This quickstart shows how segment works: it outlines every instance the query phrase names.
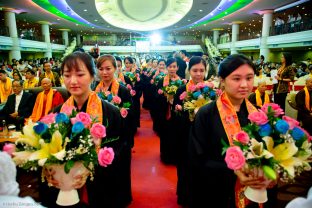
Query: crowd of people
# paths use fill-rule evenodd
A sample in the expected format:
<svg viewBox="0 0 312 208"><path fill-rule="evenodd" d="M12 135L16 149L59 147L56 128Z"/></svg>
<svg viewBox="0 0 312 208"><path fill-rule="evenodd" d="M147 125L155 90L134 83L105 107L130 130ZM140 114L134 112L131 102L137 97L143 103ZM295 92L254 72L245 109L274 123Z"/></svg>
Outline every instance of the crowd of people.
<svg viewBox="0 0 312 208"><path fill-rule="evenodd" d="M107 168L97 167L93 181L87 181L86 187L89 207L126 207L132 202L131 183L131 150L135 145L134 136L140 125L141 96L143 96L142 107L149 111L153 122L153 129L160 138L160 158L163 163L176 165L178 177L177 188L178 204L187 207L208 207L212 204L218 204L218 207L235 207L235 182L239 181L241 185L256 188L270 188L269 200L265 206L273 208L276 204L276 181L268 181L243 171L233 171L227 168L222 151L221 137L226 143L231 144L230 134L248 124L248 114L255 111L266 103L275 102L285 111L286 96L289 91L289 83L294 81L297 72L292 65L291 53L283 53L279 65L266 63L262 55L260 61L254 63L244 55L231 55L222 60L218 67L210 63L207 55L191 56L184 49L165 58L149 58L135 59L129 56L123 59L117 56L103 55L95 58L84 52L77 51L65 57L63 61L46 60L42 62L12 60L12 64L4 63L0 70L1 116L1 120L5 120L10 124L15 124L18 131L29 121L37 122L51 112L62 112L65 106L74 106L78 111L97 115L106 127L108 135L121 138L109 144L114 149L115 157L112 165ZM302 74L302 68L299 76L305 77L305 88L298 93L299 118L307 131L311 134L312 105L310 97L312 92L312 77L311 62ZM184 110L187 94L193 92L196 87L202 88L204 93L210 94L202 102L210 104L195 106L193 110ZM40 200L43 206L55 207L56 189L40 182ZM128 105L127 110L118 109L107 102L111 102L110 94L118 97L118 106ZM221 119L226 115L235 117L234 122L225 122ZM273 97L267 94L268 81L272 82ZM57 188L57 181L50 179L49 184L54 184ZM67 97L62 94L62 89L69 93ZM250 203L250 208L256 204Z"/></svg>

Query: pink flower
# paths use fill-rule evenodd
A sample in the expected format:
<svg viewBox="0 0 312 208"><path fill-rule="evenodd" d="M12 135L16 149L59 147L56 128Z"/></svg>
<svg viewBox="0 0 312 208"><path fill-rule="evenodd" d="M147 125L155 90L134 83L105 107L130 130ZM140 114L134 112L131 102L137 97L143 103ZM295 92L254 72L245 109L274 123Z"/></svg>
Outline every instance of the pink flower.
<svg viewBox="0 0 312 208"><path fill-rule="evenodd" d="M113 148L109 147L110 148L104 147L99 150L98 157L98 161L101 166L106 167L111 164L112 164L112 162L114 158L114 153Z"/></svg>
<svg viewBox="0 0 312 208"><path fill-rule="evenodd" d="M183 83L186 84L187 82L187 80L186 79L182 79Z"/></svg>
<svg viewBox="0 0 312 208"><path fill-rule="evenodd" d="M266 103L268 104L264 104L261 109L261 110L267 114L268 112L268 107L271 106L271 110L275 111L274 112L274 116L276 117L280 115L283 115L284 114L283 109L281 109L279 105L274 103Z"/></svg>
<svg viewBox="0 0 312 208"><path fill-rule="evenodd" d="M260 111L259 111L257 112L256 112L249 114L248 119L252 122L258 125L263 125L267 123L268 122L268 118L266 114L264 112Z"/></svg>
<svg viewBox="0 0 312 208"><path fill-rule="evenodd" d="M236 140L245 145L248 144L249 140L250 140L249 136L246 132L242 131L238 132L235 136Z"/></svg>
<svg viewBox="0 0 312 208"><path fill-rule="evenodd" d="M159 89L158 92L158 94L163 94L163 90L161 89Z"/></svg>
<svg viewBox="0 0 312 208"><path fill-rule="evenodd" d="M179 97L180 100L184 100L187 95L187 92L185 90Z"/></svg>
<svg viewBox="0 0 312 208"><path fill-rule="evenodd" d="M55 119L56 113L51 113L47 115L40 119L40 121L46 124L50 124L55 123Z"/></svg>
<svg viewBox="0 0 312 208"><path fill-rule="evenodd" d="M118 96L113 96L113 97L112 101L117 104L119 105L121 102L121 98Z"/></svg>
<svg viewBox="0 0 312 208"><path fill-rule="evenodd" d="M220 89L216 89L216 93L218 97L222 95L221 94L224 92Z"/></svg>
<svg viewBox="0 0 312 208"><path fill-rule="evenodd" d="M71 115L73 110L77 110L76 109L74 106L70 106L66 105L62 107L62 113L64 113L69 116Z"/></svg>
<svg viewBox="0 0 312 208"><path fill-rule="evenodd" d="M182 106L177 104L175 107L175 110L178 111L182 111Z"/></svg>
<svg viewBox="0 0 312 208"><path fill-rule="evenodd" d="M3 152L5 152L12 156L12 153L14 153L16 148L15 144L9 143L5 143L5 145L3 147Z"/></svg>
<svg viewBox="0 0 312 208"><path fill-rule="evenodd" d="M106 97L111 94L110 91L105 91L104 93Z"/></svg>
<svg viewBox="0 0 312 208"><path fill-rule="evenodd" d="M140 77L138 75L137 80L138 83L140 81Z"/></svg>
<svg viewBox="0 0 312 208"><path fill-rule="evenodd" d="M244 156L243 151L237 146L231 146L233 147L229 147L226 152L225 160L227 164L228 168L232 169L233 170L238 170L240 169L245 165L246 161L245 157Z"/></svg>
<svg viewBox="0 0 312 208"><path fill-rule="evenodd" d="M165 87L169 85L169 82L164 82L163 85Z"/></svg>
<svg viewBox="0 0 312 208"><path fill-rule="evenodd" d="M79 121L83 123L85 127L89 127L92 121L89 115L89 114L82 112L80 112L76 115L75 120L76 118L75 122Z"/></svg>
<svg viewBox="0 0 312 208"><path fill-rule="evenodd" d="M189 88L190 93L191 92L194 92L196 90L196 86L195 85L191 85Z"/></svg>
<svg viewBox="0 0 312 208"><path fill-rule="evenodd" d="M125 118L127 117L128 113L127 109L123 108L121 108L120 111L122 117Z"/></svg>
<svg viewBox="0 0 312 208"><path fill-rule="evenodd" d="M205 87L205 84L201 82L200 82L195 86L199 89L201 89Z"/></svg>
<svg viewBox="0 0 312 208"><path fill-rule="evenodd" d="M292 118L287 116L283 116L282 119L286 121L289 125L289 129L291 129L291 130L295 127L299 126L299 122L296 120Z"/></svg>
<svg viewBox="0 0 312 208"><path fill-rule="evenodd" d="M152 84L154 84L154 80L152 78L150 82Z"/></svg>
<svg viewBox="0 0 312 208"><path fill-rule="evenodd" d="M127 84L126 86L130 91L132 88L130 84Z"/></svg>
<svg viewBox="0 0 312 208"><path fill-rule="evenodd" d="M131 96L135 96L136 95L136 91L134 90L130 90L130 92Z"/></svg>
<svg viewBox="0 0 312 208"><path fill-rule="evenodd" d="M95 124L93 124L90 130L91 136L95 138L102 138L106 136L106 127L101 124L97 123Z"/></svg>
<svg viewBox="0 0 312 208"><path fill-rule="evenodd" d="M214 84L212 82L208 82L207 81L206 86L208 86L208 87L213 89L214 88Z"/></svg>

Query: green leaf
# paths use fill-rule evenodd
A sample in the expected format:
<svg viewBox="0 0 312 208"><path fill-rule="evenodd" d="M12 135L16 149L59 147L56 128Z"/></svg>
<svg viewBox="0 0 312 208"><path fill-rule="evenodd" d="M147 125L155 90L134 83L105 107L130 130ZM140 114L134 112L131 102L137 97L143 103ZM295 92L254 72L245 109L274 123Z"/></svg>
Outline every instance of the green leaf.
<svg viewBox="0 0 312 208"><path fill-rule="evenodd" d="M64 168L65 173L67 174L71 171L70 170L74 165L74 161L70 160L66 162Z"/></svg>

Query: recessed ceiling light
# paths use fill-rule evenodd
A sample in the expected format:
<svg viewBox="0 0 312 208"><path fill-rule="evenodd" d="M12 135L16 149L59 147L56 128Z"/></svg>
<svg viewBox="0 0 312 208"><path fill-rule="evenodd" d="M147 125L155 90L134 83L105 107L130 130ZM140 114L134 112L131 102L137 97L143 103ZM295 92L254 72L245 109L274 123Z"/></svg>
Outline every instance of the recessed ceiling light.
<svg viewBox="0 0 312 208"><path fill-rule="evenodd" d="M82 11L86 11L85 12L89 10L85 9Z"/></svg>
<svg viewBox="0 0 312 208"><path fill-rule="evenodd" d="M97 22L98 20L97 19L93 20Z"/></svg>
<svg viewBox="0 0 312 208"><path fill-rule="evenodd" d="M199 12L202 12L204 10L200 9Z"/></svg>
<svg viewBox="0 0 312 208"><path fill-rule="evenodd" d="M78 26L78 24L75 25Z"/></svg>
<svg viewBox="0 0 312 208"><path fill-rule="evenodd" d="M224 21L226 19L223 18L222 20Z"/></svg>
<svg viewBox="0 0 312 208"><path fill-rule="evenodd" d="M190 22L191 20L190 19L186 20Z"/></svg>
<svg viewBox="0 0 312 208"><path fill-rule="evenodd" d="M61 19L56 19L59 21Z"/></svg>

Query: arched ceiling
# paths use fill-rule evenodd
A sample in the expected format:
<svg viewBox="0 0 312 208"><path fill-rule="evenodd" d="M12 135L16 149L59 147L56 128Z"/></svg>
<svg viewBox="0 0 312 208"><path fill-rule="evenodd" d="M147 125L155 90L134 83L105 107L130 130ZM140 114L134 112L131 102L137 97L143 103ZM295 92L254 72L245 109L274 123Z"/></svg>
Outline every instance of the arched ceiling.
<svg viewBox="0 0 312 208"><path fill-rule="evenodd" d="M12 0L8 1L4 0L0 0L0 6L5 8L8 7L14 8L17 13L22 12L21 14L17 15L17 19L22 18L33 22L44 21L50 22L54 27L59 29L64 28L74 31L90 31L99 32L103 31L122 32L126 32L130 31L137 32L153 31L157 30L168 31L183 31L191 29L210 30L213 28L227 28L229 24L234 21L239 21L248 22L262 10L273 9L295 2L295 0L197 0Z"/></svg>

